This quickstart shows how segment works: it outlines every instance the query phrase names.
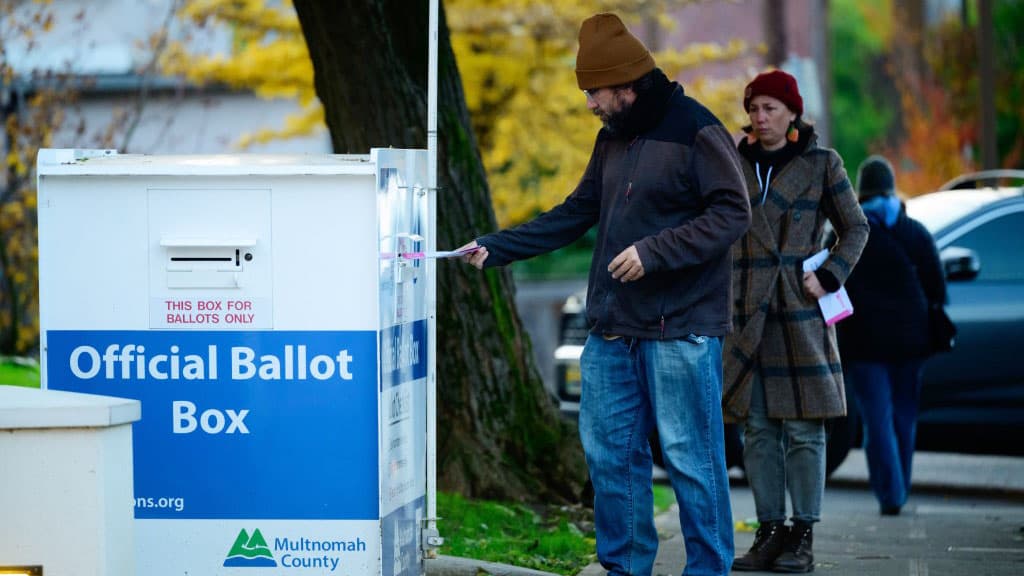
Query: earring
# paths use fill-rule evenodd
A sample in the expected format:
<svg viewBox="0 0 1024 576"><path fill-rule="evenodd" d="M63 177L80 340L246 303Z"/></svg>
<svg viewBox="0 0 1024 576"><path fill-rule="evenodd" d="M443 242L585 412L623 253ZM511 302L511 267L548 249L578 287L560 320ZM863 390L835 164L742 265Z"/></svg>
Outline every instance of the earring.
<svg viewBox="0 0 1024 576"><path fill-rule="evenodd" d="M787 140L794 143L799 140L799 132L797 128L791 123L786 135Z"/></svg>
<svg viewBox="0 0 1024 576"><path fill-rule="evenodd" d="M746 141L748 145L752 145L756 143L758 139L757 138L756 134L752 131L746 134Z"/></svg>

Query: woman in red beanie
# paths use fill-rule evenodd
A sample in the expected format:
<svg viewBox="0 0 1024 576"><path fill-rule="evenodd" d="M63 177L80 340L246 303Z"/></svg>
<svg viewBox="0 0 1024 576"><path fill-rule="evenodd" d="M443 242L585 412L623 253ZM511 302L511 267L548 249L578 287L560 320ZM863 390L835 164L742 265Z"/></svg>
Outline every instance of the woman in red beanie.
<svg viewBox="0 0 1024 576"><path fill-rule="evenodd" d="M825 323L816 299L839 288L853 269L867 240L869 227L837 152L818 146L814 128L802 120L803 102L794 77L778 69L760 74L746 88L743 102L750 119L746 138L738 144L752 207L752 227L733 247L734 330L725 343L723 409L727 420L744 422L744 463L760 524L750 551L734 561L734 571L813 572L812 525L819 520L825 477L825 419L846 414L841 366L834 327ZM825 220L829 221L839 236L824 263L812 272L803 272L803 261L821 249ZM792 508L792 526L786 526L786 492L788 487Z"/></svg>

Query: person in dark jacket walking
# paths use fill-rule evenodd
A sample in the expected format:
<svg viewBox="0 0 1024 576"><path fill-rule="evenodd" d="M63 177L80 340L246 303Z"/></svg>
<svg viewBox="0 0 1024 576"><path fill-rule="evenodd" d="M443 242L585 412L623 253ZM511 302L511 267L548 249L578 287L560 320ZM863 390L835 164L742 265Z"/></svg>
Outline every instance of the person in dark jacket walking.
<svg viewBox="0 0 1024 576"><path fill-rule="evenodd" d="M650 575L659 543L653 520L652 459L647 437L657 427L668 474L678 500L687 561L683 574L728 574L733 556L733 535L721 411L721 339L730 329L730 246L748 229L750 216L746 188L732 138L717 118L659 70L645 46L611 13L585 19L580 28L576 75L589 109L603 121L588 166L575 190L561 204L522 225L478 238L462 248L482 247L463 259L480 268L504 265L566 246L597 225L597 239L589 276L586 316L592 328L581 357L582 389L579 428L593 486L598 559L610 575Z"/></svg>
<svg viewBox="0 0 1024 576"><path fill-rule="evenodd" d="M751 122L747 138L738 144L752 204L752 224L749 232L734 246L733 291L737 298L734 316L737 331L726 339L723 408L727 419L745 422L744 464L760 524L750 551L735 560L734 570L767 570L798 573L813 571L812 525L819 521L826 471L824 419L846 414L841 367L834 328L826 323L816 301L827 292L835 292L851 272L868 237L868 226L837 152L818 146L814 128L802 121L803 103L795 78L779 69L757 75L747 86L743 101ZM827 219L839 233L839 241L833 244L825 262L813 272L803 272L802 262L820 249ZM786 490L792 503L792 529L786 526Z"/></svg>
<svg viewBox="0 0 1024 576"><path fill-rule="evenodd" d="M857 181L859 200L870 224L870 237L856 268L845 283L856 314L839 325L838 336L845 373L860 409L864 433L864 446L871 484L883 515L898 515L906 500L910 489L922 364L930 352L929 308L943 306L946 296L945 283L938 254L932 237L922 224L908 216L895 190L894 174L890 163L882 156L871 156L860 165Z"/></svg>

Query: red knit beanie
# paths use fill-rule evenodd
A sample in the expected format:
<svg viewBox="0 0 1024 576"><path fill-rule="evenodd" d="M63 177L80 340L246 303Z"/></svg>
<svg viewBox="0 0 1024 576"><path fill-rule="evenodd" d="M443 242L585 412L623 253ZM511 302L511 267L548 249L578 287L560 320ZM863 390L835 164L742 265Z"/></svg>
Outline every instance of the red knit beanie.
<svg viewBox="0 0 1024 576"><path fill-rule="evenodd" d="M803 103L795 77L781 70L774 70L769 72L762 73L757 76L746 86L743 104L745 110L749 110L750 101L756 96L763 95L775 98L782 102L793 112L799 115L803 114Z"/></svg>
<svg viewBox="0 0 1024 576"><path fill-rule="evenodd" d="M634 81L655 68L654 60L648 50L641 41L629 32L619 17L611 13L599 13L585 20L582 24L579 33L579 48L576 61L576 75L580 89L587 90L624 84Z"/></svg>

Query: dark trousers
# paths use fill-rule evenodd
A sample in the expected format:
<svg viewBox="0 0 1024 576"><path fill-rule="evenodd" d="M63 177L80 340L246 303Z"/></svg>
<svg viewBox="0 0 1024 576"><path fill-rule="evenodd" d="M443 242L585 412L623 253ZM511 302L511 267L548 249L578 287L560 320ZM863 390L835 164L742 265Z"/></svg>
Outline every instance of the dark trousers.
<svg viewBox="0 0 1024 576"><path fill-rule="evenodd" d="M912 465L916 433L916 423L921 385L921 359L900 362L851 362L847 364L846 375L850 379L863 422L865 451L872 488L882 508L902 507L910 492Z"/></svg>

